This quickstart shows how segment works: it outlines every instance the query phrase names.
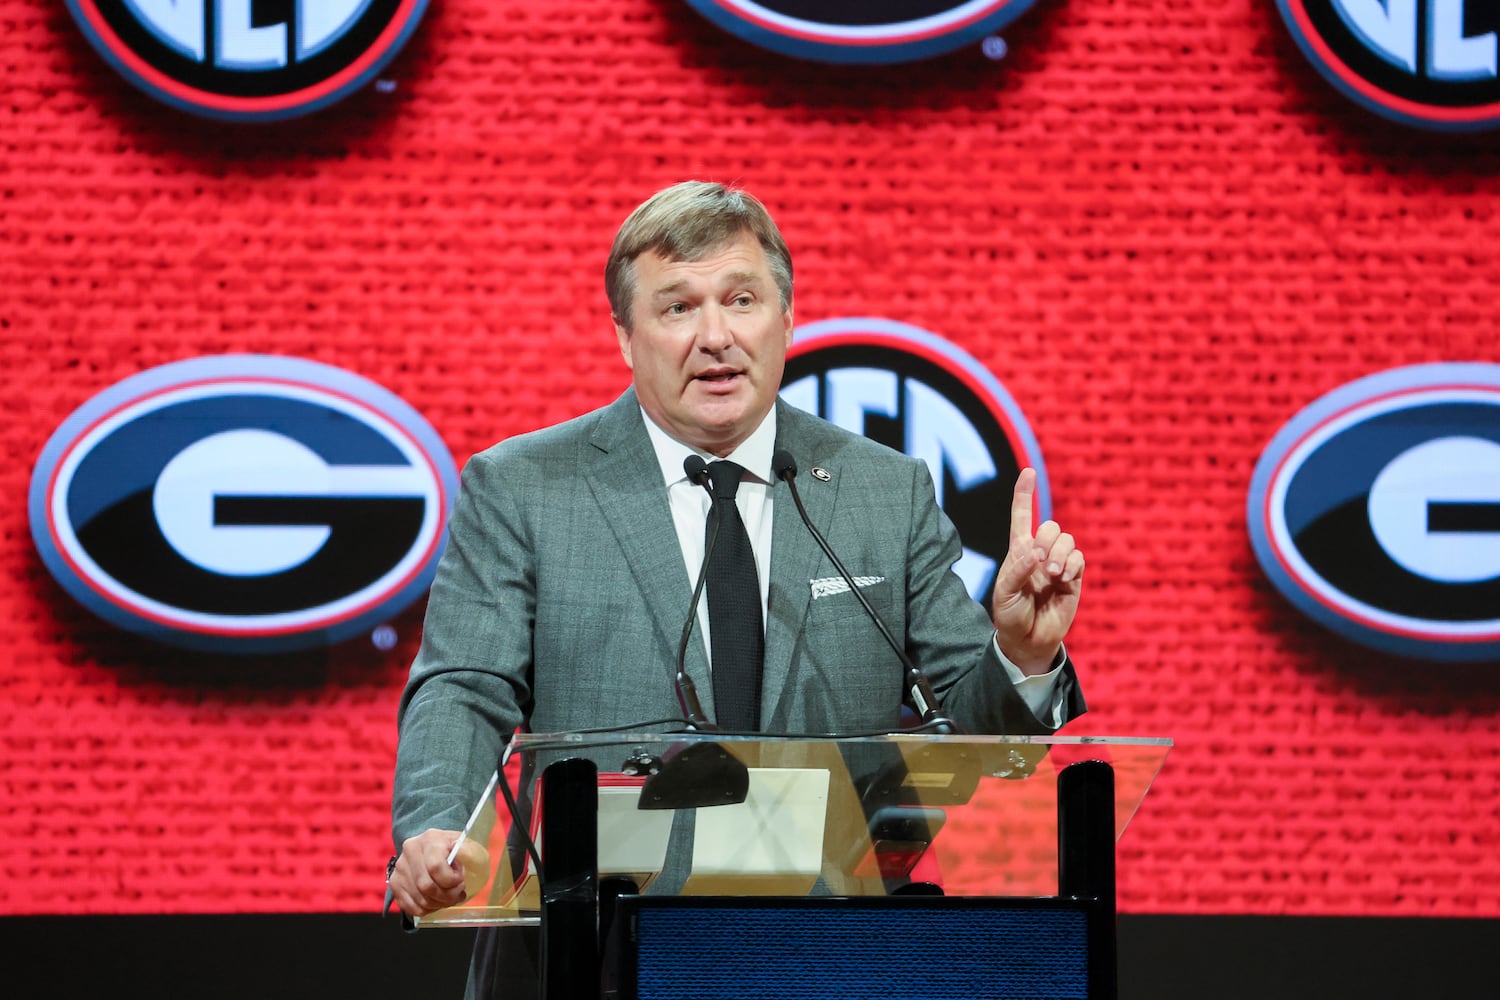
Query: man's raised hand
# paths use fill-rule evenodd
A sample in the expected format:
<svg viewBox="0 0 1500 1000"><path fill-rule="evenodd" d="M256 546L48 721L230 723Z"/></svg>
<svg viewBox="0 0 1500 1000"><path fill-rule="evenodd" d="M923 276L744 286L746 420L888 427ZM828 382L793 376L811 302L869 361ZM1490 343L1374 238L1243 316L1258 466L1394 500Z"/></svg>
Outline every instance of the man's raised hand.
<svg viewBox="0 0 1500 1000"><path fill-rule="evenodd" d="M1073 622L1080 598L1084 559L1071 534L1063 532L1055 521L1047 520L1032 533L1033 507L1037 476L1034 469L1023 469L1016 482L1010 514L1009 547L998 573L992 600L992 616L1001 650L1025 674L1040 674L1051 669L1062 642Z"/></svg>

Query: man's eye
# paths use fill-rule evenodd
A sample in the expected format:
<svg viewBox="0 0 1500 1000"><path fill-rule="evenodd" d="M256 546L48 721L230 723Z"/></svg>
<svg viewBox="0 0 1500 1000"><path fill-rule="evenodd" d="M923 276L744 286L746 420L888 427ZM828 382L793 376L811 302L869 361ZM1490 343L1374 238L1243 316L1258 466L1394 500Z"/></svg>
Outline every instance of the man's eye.
<svg viewBox="0 0 1500 1000"><path fill-rule="evenodd" d="M670 304L666 309L666 312L671 315L681 315L686 312L686 304L679 302Z"/></svg>

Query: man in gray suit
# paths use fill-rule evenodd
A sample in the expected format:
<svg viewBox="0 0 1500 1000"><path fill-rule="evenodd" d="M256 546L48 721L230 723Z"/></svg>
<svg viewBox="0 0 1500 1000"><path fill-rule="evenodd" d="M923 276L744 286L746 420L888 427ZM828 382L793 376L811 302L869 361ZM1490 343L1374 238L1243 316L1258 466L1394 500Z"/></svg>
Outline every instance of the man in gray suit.
<svg viewBox="0 0 1500 1000"><path fill-rule="evenodd" d="M541 733L681 717L673 679L678 641L703 552L710 497L682 471L688 455L737 462L735 499L754 556L763 633L758 696L750 717L762 732L849 732L894 729L900 721L904 670L808 532L772 469L772 452L785 449L809 475L798 480L809 514L935 689L948 715L968 733L1048 733L1085 708L1061 643L1077 611L1083 555L1053 521L1031 530L1035 472L1021 472L1010 513L1011 537L987 615L952 571L962 544L940 509L925 465L777 401L793 329L791 257L774 222L753 196L715 184L688 182L662 191L635 210L618 233L605 271L612 319L633 387L612 404L567 423L503 442L469 460L430 600L422 644L402 700L392 826L400 854L388 881L402 911L418 916L462 901L482 860L467 841L453 865L446 861L510 734L520 725ZM686 671L700 681L714 677L712 638L690 645ZM699 689L710 718L723 696L705 682Z"/></svg>

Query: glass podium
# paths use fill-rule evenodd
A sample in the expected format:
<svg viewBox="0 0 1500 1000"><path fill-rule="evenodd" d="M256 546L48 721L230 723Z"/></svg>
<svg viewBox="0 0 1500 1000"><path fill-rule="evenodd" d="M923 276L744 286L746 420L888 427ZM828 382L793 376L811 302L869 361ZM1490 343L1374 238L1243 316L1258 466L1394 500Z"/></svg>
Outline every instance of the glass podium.
<svg viewBox="0 0 1500 1000"><path fill-rule="evenodd" d="M711 997L952 997L995 995L1106 998L1114 997L1114 845L1136 812L1170 750L1170 740L1152 738L955 736L912 733L843 738L653 732L516 735L502 779L475 805L465 837L487 857L487 871L473 874L467 902L417 919L417 928L541 926L543 997L598 996L639 1000Z"/></svg>
<svg viewBox="0 0 1500 1000"><path fill-rule="evenodd" d="M1145 738L945 736L899 735L845 739L810 739L655 733L621 735L517 734L508 781L527 776L516 797L527 811L526 830L537 841L536 778L548 763L573 757L592 760L598 769L600 874L638 877L644 891L713 892L710 874L735 868L726 854L760 844L756 859L746 858L735 893L787 895L791 882L830 894L888 896L908 880L929 881L950 896L1052 895L1058 892L1058 781L1065 768L1083 761L1103 761L1113 770L1113 831L1116 839L1124 833L1171 748L1170 740ZM540 922L534 863L521 864L524 842L500 792L492 790L477 806L469 836L484 845L492 862L490 876L466 903L417 919L419 928ZM752 786L744 801L720 804L727 770L739 781L740 766ZM681 880L659 880L668 859L651 864L667 848L692 852L678 861ZM693 814L693 837L681 831L671 838L676 813ZM820 848L809 880L809 848L816 841Z"/></svg>

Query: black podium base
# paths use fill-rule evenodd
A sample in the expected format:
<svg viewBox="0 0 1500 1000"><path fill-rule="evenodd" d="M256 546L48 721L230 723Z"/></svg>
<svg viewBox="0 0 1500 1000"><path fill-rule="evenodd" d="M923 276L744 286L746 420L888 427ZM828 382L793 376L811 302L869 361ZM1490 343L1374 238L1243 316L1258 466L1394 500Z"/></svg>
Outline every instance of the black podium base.
<svg viewBox="0 0 1500 1000"><path fill-rule="evenodd" d="M606 996L627 1000L942 1000L1004 997L1019 1000L1114 1000L1113 967L1096 956L1112 954L1113 913L1102 913L1097 903L1054 898L982 899L928 897L823 898L624 897L619 901L616 917L619 934L605 972L616 971ZM1109 938L1109 948L1095 948L1101 938Z"/></svg>

